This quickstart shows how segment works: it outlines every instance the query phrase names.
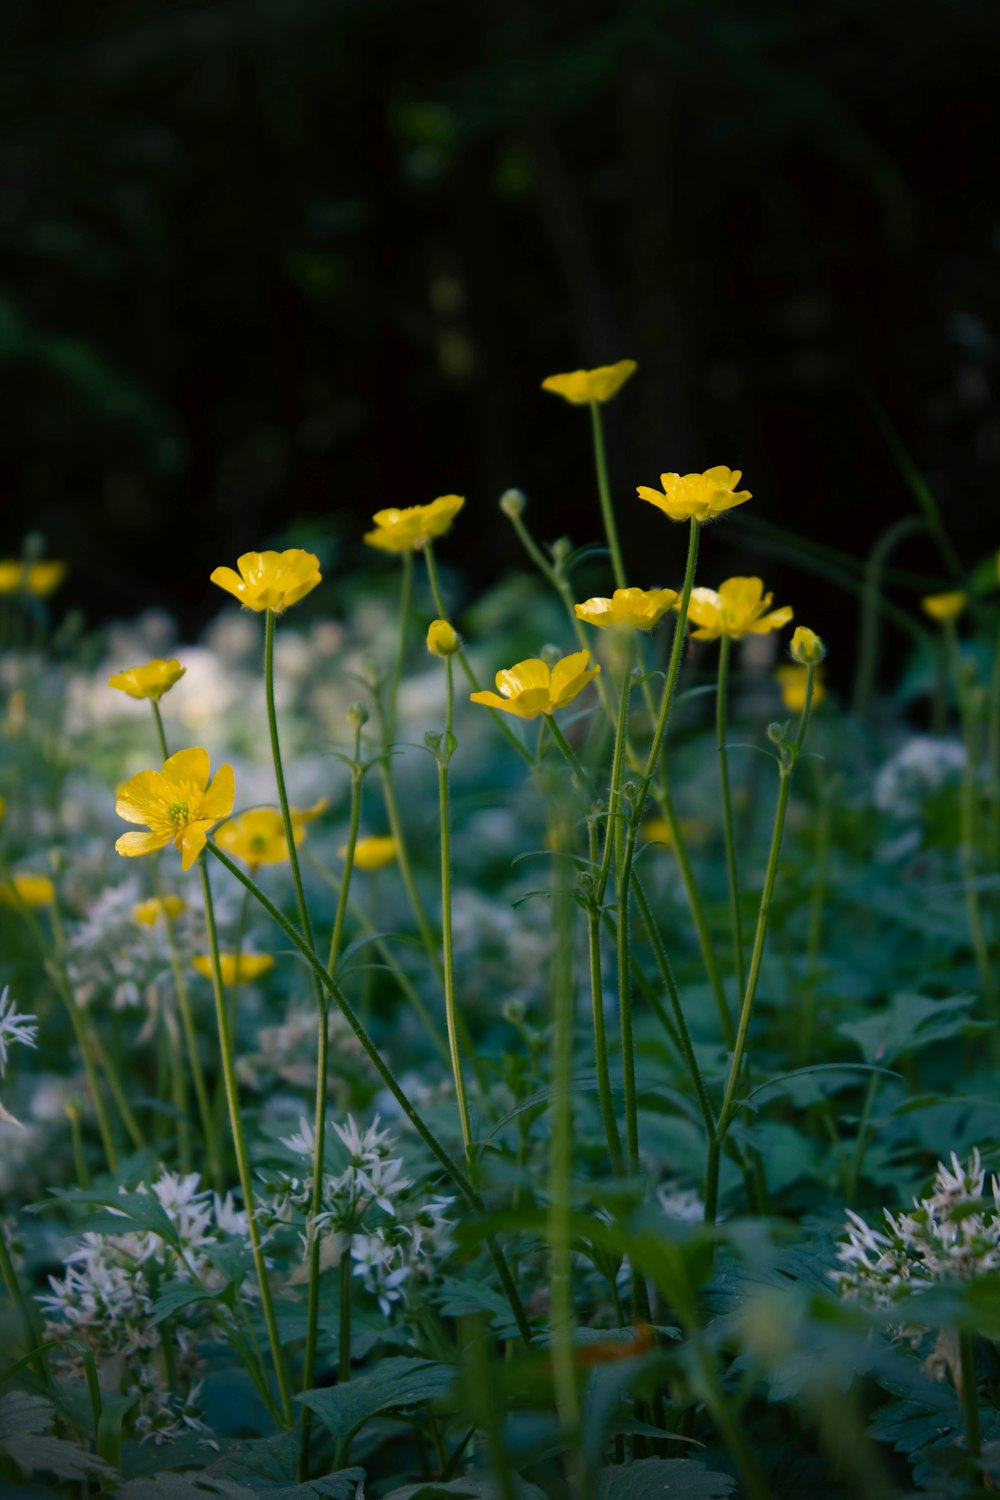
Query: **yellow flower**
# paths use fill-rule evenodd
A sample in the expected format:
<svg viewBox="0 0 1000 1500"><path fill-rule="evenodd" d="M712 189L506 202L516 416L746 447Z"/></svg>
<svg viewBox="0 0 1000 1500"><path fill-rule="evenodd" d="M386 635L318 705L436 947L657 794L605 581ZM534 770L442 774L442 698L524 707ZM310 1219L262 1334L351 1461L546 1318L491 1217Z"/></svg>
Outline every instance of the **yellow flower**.
<svg viewBox="0 0 1000 1500"><path fill-rule="evenodd" d="M427 632L426 643L428 651L432 654L446 657L452 655L460 649L461 642L459 636L449 622L441 619L435 619L430 625Z"/></svg>
<svg viewBox="0 0 1000 1500"><path fill-rule="evenodd" d="M108 685L136 699L147 699L158 700L184 675L186 668L181 666L176 658L167 660L155 658L144 665L125 670L110 677Z"/></svg>
<svg viewBox="0 0 1000 1500"><path fill-rule="evenodd" d="M778 667L775 674L781 693L783 706L791 713L801 713L805 705L805 691L808 672L805 666L788 664ZM821 682L822 668L817 668L815 672L812 703L815 708L825 696L825 688Z"/></svg>
<svg viewBox="0 0 1000 1500"><path fill-rule="evenodd" d="M743 472L718 465L704 472L681 475L674 473L661 474L662 492L642 485L637 487L639 497L660 508L671 519L677 521L693 519L703 522L751 498L751 492L734 490Z"/></svg>
<svg viewBox="0 0 1000 1500"><path fill-rule="evenodd" d="M246 607L252 610L281 612L300 600L321 582L318 557L313 553L293 548L280 553L275 551L249 552L240 556L237 561L238 573L227 567L217 567L210 576L211 581L232 594Z"/></svg>
<svg viewBox="0 0 1000 1500"><path fill-rule="evenodd" d="M0 794L0 825L3 821L6 813L6 798Z"/></svg>
<svg viewBox="0 0 1000 1500"><path fill-rule="evenodd" d="M689 619L700 628L692 632L695 639L715 639L724 635L737 640L747 633L763 634L781 628L792 619L793 612L790 607L782 607L767 614L773 597L771 593L764 594L762 581L755 577L734 577L723 582L717 591L699 586L692 590L689 607Z"/></svg>
<svg viewBox="0 0 1000 1500"><path fill-rule="evenodd" d="M364 540L367 544L392 553L423 549L428 543L445 533L464 504L464 496L448 495L438 498L426 505L417 505L402 509L394 508L380 510L373 517L376 530L365 534Z"/></svg>
<svg viewBox="0 0 1000 1500"><path fill-rule="evenodd" d="M803 666L817 665L825 659L826 649L824 642L815 632L805 626L798 626L793 634L790 646L790 655L795 662Z"/></svg>
<svg viewBox="0 0 1000 1500"><path fill-rule="evenodd" d="M132 911L132 919L138 924L154 927L162 915L171 919L180 915L187 907L187 903L181 898L173 894L168 894L162 898L152 897L136 904Z"/></svg>
<svg viewBox="0 0 1000 1500"><path fill-rule="evenodd" d="M354 856L354 867L364 871L373 871L385 867L397 858L397 847L395 839L391 836L370 836L356 840ZM342 859L347 856L347 845L342 845L339 850L339 854Z"/></svg>
<svg viewBox="0 0 1000 1500"><path fill-rule="evenodd" d="M934 620L943 623L954 621L965 609L967 602L967 595L965 591L958 590L925 597L920 602L925 613Z"/></svg>
<svg viewBox="0 0 1000 1500"><path fill-rule="evenodd" d="M671 608L679 597L675 589L645 590L638 588L615 589L611 598L595 597L574 606L578 618L601 628L613 627L651 630Z"/></svg>
<svg viewBox="0 0 1000 1500"><path fill-rule="evenodd" d="M638 367L634 360L624 359L612 365L547 377L542 383L542 389L561 396L571 404L603 403L613 398Z"/></svg>
<svg viewBox="0 0 1000 1500"><path fill-rule="evenodd" d="M528 659L498 672L495 679L498 692L484 691L471 694L471 701L514 714L520 718L531 719L543 714L550 714L572 702L587 684L602 670L598 664L588 670L589 653L583 650L563 658L551 668L541 659Z"/></svg>
<svg viewBox="0 0 1000 1500"><path fill-rule="evenodd" d="M51 878L42 874L25 872L13 875L9 883L0 886L0 898L5 904L13 906L21 905L35 909L52 904L55 897L55 887Z"/></svg>
<svg viewBox="0 0 1000 1500"><path fill-rule="evenodd" d="M225 823L216 832L216 842L229 854L244 861L251 870L263 865L281 863L289 858L281 811L271 807L260 807L247 810ZM305 826L319 817L329 804L327 798L321 798L312 808L303 810L291 808L290 812L297 844L305 838Z"/></svg>
<svg viewBox="0 0 1000 1500"><path fill-rule="evenodd" d="M128 822L147 825L149 832L128 832L119 837L114 847L123 856L138 856L153 852L173 842L182 855L182 869L189 870L204 848L208 831L231 812L234 798L234 775L231 765L222 765L209 786L209 758L206 749L198 747L179 751L165 761L161 771L148 770L139 773L119 790L116 806L117 814Z"/></svg>
<svg viewBox="0 0 1000 1500"><path fill-rule="evenodd" d="M226 987L253 981L274 967L275 960L272 955L240 954L237 964L237 957L234 953L222 952L219 956L222 981ZM192 965L197 972L205 978L213 979L212 955L199 954L192 957Z"/></svg>
<svg viewBox="0 0 1000 1500"><path fill-rule="evenodd" d="M0 565L0 594L12 594L22 590L40 598L47 598L63 582L68 570L63 561L43 560L26 564L16 560L1 560Z"/></svg>

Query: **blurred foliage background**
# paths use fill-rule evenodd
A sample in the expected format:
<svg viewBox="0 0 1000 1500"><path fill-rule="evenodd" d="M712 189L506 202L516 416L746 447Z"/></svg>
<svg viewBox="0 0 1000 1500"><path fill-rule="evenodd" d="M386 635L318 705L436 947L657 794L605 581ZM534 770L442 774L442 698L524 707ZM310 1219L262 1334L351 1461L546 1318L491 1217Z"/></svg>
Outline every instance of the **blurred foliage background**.
<svg viewBox="0 0 1000 1500"><path fill-rule="evenodd" d="M997 6L896 0L617 0L443 0L213 0L165 5L161 0L6 0L0 202L3 546L9 556L32 527L74 568L64 596L96 619L164 602L190 631L220 604L206 585L209 568L252 546L309 544L343 580L360 558L359 537L372 510L458 490L470 503L444 554L478 587L521 558L495 500L509 484L525 489L538 535L597 536L587 418L538 389L545 374L634 356L641 372L607 412L614 479L635 583L671 583L684 541L632 489L662 471L724 463L743 468L756 503L713 542L711 578L755 566L819 629L835 629L841 596L820 576L807 585L748 528L769 520L852 554L914 505L870 409L873 392L933 486L965 562L996 546L1000 424L995 405L1000 224L995 177ZM933 547L918 535L900 554L905 567L947 580Z"/></svg>

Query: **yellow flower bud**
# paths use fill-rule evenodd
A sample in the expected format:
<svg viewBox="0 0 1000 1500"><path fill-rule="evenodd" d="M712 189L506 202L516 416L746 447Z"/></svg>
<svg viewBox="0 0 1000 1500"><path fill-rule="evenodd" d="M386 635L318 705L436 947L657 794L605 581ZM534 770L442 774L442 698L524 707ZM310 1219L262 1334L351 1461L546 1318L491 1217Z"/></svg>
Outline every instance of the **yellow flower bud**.
<svg viewBox="0 0 1000 1500"><path fill-rule="evenodd" d="M430 623L427 633L426 642L427 648L430 653L438 656L447 657L452 655L460 649L460 638L450 623L442 619L436 619Z"/></svg>
<svg viewBox="0 0 1000 1500"><path fill-rule="evenodd" d="M804 666L817 665L823 661L826 655L826 646L815 632L804 626L798 626L793 634L790 647L790 653L793 661Z"/></svg>

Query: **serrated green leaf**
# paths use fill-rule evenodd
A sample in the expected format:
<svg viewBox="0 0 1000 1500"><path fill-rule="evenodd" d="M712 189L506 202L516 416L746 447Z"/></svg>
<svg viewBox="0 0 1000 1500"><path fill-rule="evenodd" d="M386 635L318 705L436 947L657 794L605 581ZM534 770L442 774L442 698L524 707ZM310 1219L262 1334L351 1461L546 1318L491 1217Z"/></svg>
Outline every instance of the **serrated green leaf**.
<svg viewBox="0 0 1000 1500"><path fill-rule="evenodd" d="M74 1189L53 1195L51 1199L32 1205L34 1212L68 1204L106 1208L108 1213L95 1215L84 1221L81 1227L98 1233L117 1234L133 1232L136 1228L156 1234L172 1247L179 1249L180 1244L175 1226L153 1194L135 1193L116 1194L94 1189Z"/></svg>
<svg viewBox="0 0 1000 1500"><path fill-rule="evenodd" d="M837 1028L838 1032L855 1040L867 1062L889 1064L904 1054L950 1038L974 1035L990 1029L990 1024L972 1019L968 1013L977 1000L974 995L960 995L942 999L934 999L918 994L894 994L884 1010L855 1022L844 1022Z"/></svg>
<svg viewBox="0 0 1000 1500"><path fill-rule="evenodd" d="M645 1459L628 1465L602 1471L597 1478L597 1500L718 1500L733 1493L737 1483L731 1476L708 1470L701 1461L684 1459Z"/></svg>
<svg viewBox="0 0 1000 1500"><path fill-rule="evenodd" d="M382 1360L372 1372L331 1388L307 1391L299 1398L324 1424L342 1450L366 1422L379 1415L408 1409L437 1399L451 1388L456 1374L453 1367L439 1362L399 1356Z"/></svg>
<svg viewBox="0 0 1000 1500"><path fill-rule="evenodd" d="M503 1500L507 1494L513 1495L513 1500L546 1500L544 1492L512 1473L508 1492L493 1476L469 1476L445 1482L434 1481L404 1486L389 1493L384 1500L438 1500L446 1497L450 1500Z"/></svg>
<svg viewBox="0 0 1000 1500"><path fill-rule="evenodd" d="M51 1473L59 1479L80 1479L91 1473L109 1475L111 1471L103 1459L80 1448L75 1444L56 1437L32 1435L6 1438L0 1447L24 1473Z"/></svg>
<svg viewBox="0 0 1000 1500"><path fill-rule="evenodd" d="M46 1432L51 1422L55 1408L51 1402L45 1398L21 1391L13 1390L0 1397L0 1445L9 1438L22 1437Z"/></svg>

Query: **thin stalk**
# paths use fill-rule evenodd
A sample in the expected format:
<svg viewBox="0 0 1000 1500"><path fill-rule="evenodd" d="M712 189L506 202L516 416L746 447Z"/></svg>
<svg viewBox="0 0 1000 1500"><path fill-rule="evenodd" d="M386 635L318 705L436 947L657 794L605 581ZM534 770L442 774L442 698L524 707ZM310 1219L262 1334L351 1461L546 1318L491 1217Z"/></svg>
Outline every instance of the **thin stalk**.
<svg viewBox="0 0 1000 1500"><path fill-rule="evenodd" d="M617 1177L622 1171L621 1144L615 1114L611 1088L604 1009L603 979L600 938L601 926L600 906L595 897L587 906L588 933L588 952L595 1051L595 1059L600 1107L606 1135L612 1170ZM589 849L591 868L597 866L597 834L594 819L589 819L588 824Z"/></svg>
<svg viewBox="0 0 1000 1500"><path fill-rule="evenodd" d="M138 1150L145 1149L147 1142L128 1101L116 1068L104 1047L96 1028L90 1029L90 1041L95 1059L100 1067L113 1100L133 1146Z"/></svg>
<svg viewBox="0 0 1000 1500"><path fill-rule="evenodd" d="M340 1262L340 1296L338 1342L338 1382L342 1384L350 1381L351 1372L351 1339L352 1285L351 1236L345 1233Z"/></svg>
<svg viewBox="0 0 1000 1500"><path fill-rule="evenodd" d="M9 1296L17 1311L22 1324L26 1348L31 1351L31 1361L38 1375L51 1388L52 1380L44 1351L39 1347L41 1338L34 1305L31 1299L24 1296L7 1244L3 1226L0 1224L0 1273Z"/></svg>
<svg viewBox="0 0 1000 1500"><path fill-rule="evenodd" d="M732 932L734 970L737 982L737 993L743 994L745 978L739 883L736 855L726 737L727 729L729 672L731 648L731 638L724 633L720 639L716 704L716 739L719 762L726 861Z"/></svg>
<svg viewBox="0 0 1000 1500"><path fill-rule="evenodd" d="M160 707L157 699L149 699L159 745L164 761L169 760L169 751Z"/></svg>
<svg viewBox="0 0 1000 1500"><path fill-rule="evenodd" d="M53 963L50 969L67 1010L84 1066L89 1091L108 1168L113 1175L117 1170L118 1157L95 1065L91 1044L93 1033L85 1024L69 983L58 964Z"/></svg>
<svg viewBox="0 0 1000 1500"><path fill-rule="evenodd" d="M556 869L557 888L554 909L555 945L551 978L552 1002L551 1078L552 1096L552 1129L550 1153L548 1235L550 1255L550 1297L554 1386L560 1421L572 1449L580 1415L573 1358L573 1302L572 1279L571 1186L573 1138L572 1074L573 1070L573 990L570 899L562 869ZM557 818L552 827L554 848L562 847Z"/></svg>
<svg viewBox="0 0 1000 1500"><path fill-rule="evenodd" d="M591 401L590 406L596 477L603 522L611 559L613 574L617 588L626 588L626 578L614 514L608 474L601 412L599 403Z"/></svg>
<svg viewBox="0 0 1000 1500"><path fill-rule="evenodd" d="M442 953L446 1018L450 1056L463 1142L467 1160L472 1161L472 1137L456 1020L456 1007L452 929L452 890L450 837L449 763L453 747L454 688L452 660L450 655L444 658L446 678L446 730L437 754L439 805L442 920Z"/></svg>
<svg viewBox="0 0 1000 1500"><path fill-rule="evenodd" d="M482 1200L469 1180L457 1165L414 1107L335 980L327 972L303 937L259 887L210 838L206 846L212 854L255 898L304 958L315 976L332 997L376 1071L417 1133L428 1147L470 1207L477 1212L484 1210ZM525 1343L531 1343L531 1331L520 1298L501 1249L491 1236L487 1244L503 1288Z"/></svg>
<svg viewBox="0 0 1000 1500"><path fill-rule="evenodd" d="M70 1123L75 1169L79 1185L83 1188L89 1187L91 1181L84 1151L80 1102L75 1097L66 1104L66 1112Z"/></svg>
<svg viewBox="0 0 1000 1500"><path fill-rule="evenodd" d="M870 1121L880 1081L880 1074L873 1072L870 1076L858 1124L855 1144L847 1170L844 1187L845 1203L849 1206L853 1205L855 1198L866 1147Z"/></svg>
<svg viewBox="0 0 1000 1500"><path fill-rule="evenodd" d="M261 1307L268 1336L283 1422L292 1426L293 1413L284 1360L257 1219L250 1166L239 1105L235 1061L222 980L217 928L207 867L203 859L199 859L198 866L201 879L207 933L212 961L212 974L216 1019L231 1131L246 1215L251 1252L261 1296Z"/></svg>
<svg viewBox="0 0 1000 1500"><path fill-rule="evenodd" d="M397 723L398 697L405 659L410 611L412 598L413 566L413 550L405 550L402 555L402 570L399 601L399 616L396 652L389 681L384 728L387 749L395 739Z"/></svg>
<svg viewBox="0 0 1000 1500"><path fill-rule="evenodd" d="M188 1099L180 1035L174 1019L164 1007L162 1019L169 1065L171 1099L177 1118L177 1131L178 1153L182 1173L189 1173L192 1165L190 1124L188 1116Z"/></svg>
<svg viewBox="0 0 1000 1500"><path fill-rule="evenodd" d="M905 517L884 530L869 554L865 567L858 635L857 664L852 701L852 714L859 719L868 718L877 675L881 619L880 608L881 588L888 558L900 542L916 532L926 529L926 520L915 517Z"/></svg>

